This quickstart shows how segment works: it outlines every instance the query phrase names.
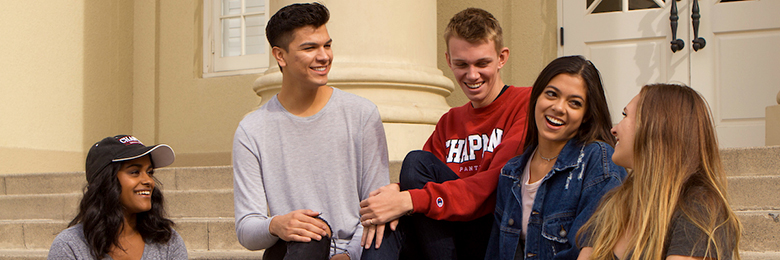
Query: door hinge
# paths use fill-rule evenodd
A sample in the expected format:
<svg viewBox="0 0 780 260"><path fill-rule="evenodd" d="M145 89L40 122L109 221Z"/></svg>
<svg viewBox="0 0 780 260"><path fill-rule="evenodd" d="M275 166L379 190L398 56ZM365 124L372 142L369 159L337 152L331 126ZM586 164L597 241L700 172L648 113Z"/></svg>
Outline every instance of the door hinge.
<svg viewBox="0 0 780 260"><path fill-rule="evenodd" d="M564 27L560 27L560 45L563 46L564 44Z"/></svg>

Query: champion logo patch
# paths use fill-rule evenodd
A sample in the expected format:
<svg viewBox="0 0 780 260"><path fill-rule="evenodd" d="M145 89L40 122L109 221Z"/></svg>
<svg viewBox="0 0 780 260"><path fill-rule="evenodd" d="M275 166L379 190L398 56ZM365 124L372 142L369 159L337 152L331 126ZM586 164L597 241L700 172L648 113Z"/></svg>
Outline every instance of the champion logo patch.
<svg viewBox="0 0 780 260"><path fill-rule="evenodd" d="M439 196L436 200L436 203L439 208L443 207L444 202L442 198L440 197Z"/></svg>
<svg viewBox="0 0 780 260"><path fill-rule="evenodd" d="M119 141L119 142L126 145L136 144L140 144L143 145L140 140L132 136L125 136L117 140Z"/></svg>

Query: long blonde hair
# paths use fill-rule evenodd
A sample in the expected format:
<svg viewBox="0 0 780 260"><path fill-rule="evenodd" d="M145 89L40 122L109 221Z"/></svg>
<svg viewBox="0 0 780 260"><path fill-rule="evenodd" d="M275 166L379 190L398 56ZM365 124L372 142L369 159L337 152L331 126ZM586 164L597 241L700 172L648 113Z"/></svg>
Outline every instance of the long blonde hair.
<svg viewBox="0 0 780 260"><path fill-rule="evenodd" d="M636 113L636 130L633 151L633 167L622 185L607 194L590 220L582 227L578 237L585 232L591 233L589 240L594 249L590 259L613 259L613 251L618 241L626 234L630 235L626 255L631 254L631 260L646 259L664 259L672 219L677 211L707 235L708 239L706 255L715 255L721 260L724 254L732 254L739 260L738 245L741 226L736 216L729 206L726 191L726 179L720 160L717 140L706 101L694 90L686 86L664 84L644 85L639 95ZM732 248L733 252L723 252L725 248Z"/></svg>

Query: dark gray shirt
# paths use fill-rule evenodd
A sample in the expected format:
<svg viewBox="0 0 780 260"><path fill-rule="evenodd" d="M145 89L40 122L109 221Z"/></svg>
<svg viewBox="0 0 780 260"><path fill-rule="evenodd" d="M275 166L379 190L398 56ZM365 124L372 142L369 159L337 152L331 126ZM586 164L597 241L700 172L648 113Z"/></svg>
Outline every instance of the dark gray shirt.
<svg viewBox="0 0 780 260"><path fill-rule="evenodd" d="M717 258L718 254L714 245L709 242L707 234L705 233L681 214L676 214L676 218L672 222L672 228L668 242L666 256L675 255L710 258L715 259L728 260L732 260L733 243L729 243L733 238L726 235L724 231L725 227L722 227L715 231L715 237L718 241L721 257ZM707 247L710 243L710 251L707 253Z"/></svg>
<svg viewBox="0 0 780 260"><path fill-rule="evenodd" d="M708 237L706 233L700 229L688 219L683 216L680 212L676 212L671 223L671 228L665 249L665 256L678 255L682 256L701 257L724 260L732 260L733 245L732 238L727 234L723 227L718 229L715 234L719 244L720 257L719 259L714 245L708 242ZM707 253L707 244L710 244L710 251ZM630 254L624 259L630 259L632 255ZM620 259L616 256L613 256L615 260ZM589 240L587 246L592 246Z"/></svg>
<svg viewBox="0 0 780 260"><path fill-rule="evenodd" d="M48 260L73 259L95 259L90 253L90 249L84 235L82 224L77 224L63 231L57 235L52 244L48 256ZM143 254L141 259L161 259L176 260L188 258L186 247L180 235L174 230L170 240L165 244L159 244L155 243L149 244L145 244ZM102 259L112 259L110 256L106 255Z"/></svg>

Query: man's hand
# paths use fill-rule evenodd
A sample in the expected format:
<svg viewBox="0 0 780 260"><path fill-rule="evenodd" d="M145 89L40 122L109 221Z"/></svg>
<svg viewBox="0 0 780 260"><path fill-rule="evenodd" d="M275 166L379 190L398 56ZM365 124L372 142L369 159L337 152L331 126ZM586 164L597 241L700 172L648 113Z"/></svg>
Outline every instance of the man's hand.
<svg viewBox="0 0 780 260"><path fill-rule="evenodd" d="M401 192L399 185L394 183L385 186L371 192L369 198L360 202L361 208L359 212L361 216L361 223L365 226L385 224L400 217L413 209L412 199L408 191Z"/></svg>
<svg viewBox="0 0 780 260"><path fill-rule="evenodd" d="M331 232L326 223L316 217L320 213L307 209L300 210L296 210L284 215L275 216L271 221L269 228L269 232L274 235L285 241L309 242L313 239L317 240L321 240L323 236L330 236Z"/></svg>
<svg viewBox="0 0 780 260"><path fill-rule="evenodd" d="M350 257L346 254L337 254L330 258L332 260L350 260Z"/></svg>
<svg viewBox="0 0 780 260"><path fill-rule="evenodd" d="M383 238L386 225L389 225L392 230L395 231L399 221L400 220L396 219L386 224L364 226L364 229L361 240L361 246L365 248L365 249L369 249L371 244L374 239L374 235L376 235L376 243L375 248L378 249L381 245Z"/></svg>

